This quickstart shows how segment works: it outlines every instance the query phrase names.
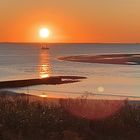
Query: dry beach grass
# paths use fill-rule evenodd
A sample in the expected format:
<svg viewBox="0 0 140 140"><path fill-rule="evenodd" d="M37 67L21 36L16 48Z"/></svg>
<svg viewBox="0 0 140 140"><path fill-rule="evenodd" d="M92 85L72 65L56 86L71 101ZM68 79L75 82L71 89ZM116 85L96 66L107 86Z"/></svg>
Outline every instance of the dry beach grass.
<svg viewBox="0 0 140 140"><path fill-rule="evenodd" d="M132 140L139 140L140 136L139 131L140 133L140 105L131 105L126 101L115 101L99 100L77 99L59 99L59 102L57 104L51 103L45 98L38 98L31 100L32 96L19 95L15 96L5 95L0 95L0 139L3 140L62 140L72 140L70 139L77 140L102 140L100 139L109 140L125 140L123 139Z"/></svg>

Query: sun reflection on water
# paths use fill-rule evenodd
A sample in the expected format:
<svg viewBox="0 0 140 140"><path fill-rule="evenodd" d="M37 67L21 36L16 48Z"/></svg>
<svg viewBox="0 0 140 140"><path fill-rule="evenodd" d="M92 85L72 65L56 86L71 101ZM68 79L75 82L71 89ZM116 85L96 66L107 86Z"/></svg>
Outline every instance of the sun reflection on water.
<svg viewBox="0 0 140 140"><path fill-rule="evenodd" d="M42 64L40 68L40 78L45 78L49 77L49 66L44 64Z"/></svg>
<svg viewBox="0 0 140 140"><path fill-rule="evenodd" d="M51 68L49 62L49 58L48 51L41 51L40 54L40 58L39 71L39 77L41 78L45 78L50 77L51 73Z"/></svg>

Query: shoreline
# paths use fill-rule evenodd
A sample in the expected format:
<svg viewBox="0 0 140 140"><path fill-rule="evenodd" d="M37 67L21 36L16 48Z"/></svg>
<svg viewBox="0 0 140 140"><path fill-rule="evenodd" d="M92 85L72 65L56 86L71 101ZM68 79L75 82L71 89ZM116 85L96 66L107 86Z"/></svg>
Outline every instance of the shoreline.
<svg viewBox="0 0 140 140"><path fill-rule="evenodd" d="M36 95L23 93L19 93L7 90L3 90L1 91L0 92L0 97L29 97L29 99L42 100L42 99L45 100L49 100L51 102L55 102L55 101L59 102L61 100L66 100L64 101L70 100L74 100L72 101L79 100L86 100L90 102L99 101L109 101L107 102L111 101L110 102L114 101L118 102L116 101L129 101L127 102L131 104L136 103L138 103L140 106L140 98L130 98L126 97L126 98L117 96L115 97L111 96L111 95L107 97L108 96L105 96L101 98L97 95L93 97L95 98L91 98L91 97L86 95L77 97L64 97L60 96L59 98L59 96L53 97L55 96L51 97L52 96L48 97L46 94L46 96L40 95Z"/></svg>

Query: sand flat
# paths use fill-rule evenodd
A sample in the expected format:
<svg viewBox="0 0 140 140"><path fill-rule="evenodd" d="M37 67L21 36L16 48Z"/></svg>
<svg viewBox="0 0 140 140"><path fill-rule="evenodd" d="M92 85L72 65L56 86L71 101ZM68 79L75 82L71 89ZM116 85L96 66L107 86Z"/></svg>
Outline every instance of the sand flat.
<svg viewBox="0 0 140 140"><path fill-rule="evenodd" d="M91 63L96 63L111 64L115 64L130 65L140 65L140 54L107 54L105 55L80 55L74 56L62 57L58 58L59 60L70 61L80 62Z"/></svg>

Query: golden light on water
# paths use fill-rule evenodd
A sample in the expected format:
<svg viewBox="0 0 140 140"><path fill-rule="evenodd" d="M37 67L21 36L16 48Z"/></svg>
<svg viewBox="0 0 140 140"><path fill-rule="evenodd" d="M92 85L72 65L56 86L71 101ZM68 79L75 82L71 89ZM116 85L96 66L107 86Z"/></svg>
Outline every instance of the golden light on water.
<svg viewBox="0 0 140 140"><path fill-rule="evenodd" d="M49 62L49 60L48 51L42 51L41 49L40 54L40 58L39 71L39 77L41 78L45 78L50 77L51 72L51 68Z"/></svg>
<svg viewBox="0 0 140 140"><path fill-rule="evenodd" d="M39 36L44 39L49 37L49 35L50 33L48 28L41 28L39 31Z"/></svg>
<svg viewBox="0 0 140 140"><path fill-rule="evenodd" d="M41 65L40 78L45 78L49 77L49 66L45 64L43 64Z"/></svg>
<svg viewBox="0 0 140 140"><path fill-rule="evenodd" d="M43 73L45 74L41 74L40 77L41 78L45 78L49 77L49 74Z"/></svg>

